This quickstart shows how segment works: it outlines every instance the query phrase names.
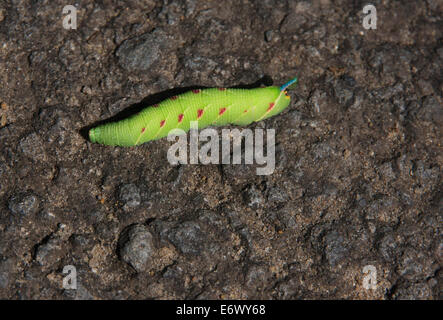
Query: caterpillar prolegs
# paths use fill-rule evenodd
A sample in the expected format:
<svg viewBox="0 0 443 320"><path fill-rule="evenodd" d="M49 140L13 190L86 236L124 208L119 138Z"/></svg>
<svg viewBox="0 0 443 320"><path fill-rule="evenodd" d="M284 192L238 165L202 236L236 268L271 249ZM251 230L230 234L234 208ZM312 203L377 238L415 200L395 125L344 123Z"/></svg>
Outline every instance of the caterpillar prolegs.
<svg viewBox="0 0 443 320"><path fill-rule="evenodd" d="M297 83L297 77L280 87L272 86L262 88L248 89L213 88L192 90L165 100L155 105L146 108L131 117L115 122L104 124L89 130L90 142L116 146L133 146L165 137L172 129L181 129L185 132L189 130L191 121L198 121L198 128L202 129L211 125L219 126L228 124L245 125L272 117L287 108L290 102L290 97L285 90L292 87Z"/></svg>

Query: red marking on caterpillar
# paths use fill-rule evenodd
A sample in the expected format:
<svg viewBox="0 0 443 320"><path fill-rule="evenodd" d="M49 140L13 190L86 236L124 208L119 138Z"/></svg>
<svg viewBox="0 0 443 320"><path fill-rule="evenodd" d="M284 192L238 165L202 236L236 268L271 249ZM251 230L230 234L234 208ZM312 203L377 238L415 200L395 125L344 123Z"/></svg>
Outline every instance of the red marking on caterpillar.
<svg viewBox="0 0 443 320"><path fill-rule="evenodd" d="M245 108L244 113L248 112L247 108L246 110Z"/></svg>
<svg viewBox="0 0 443 320"><path fill-rule="evenodd" d="M166 120L161 120L160 125L160 127L163 127L165 124Z"/></svg>
<svg viewBox="0 0 443 320"><path fill-rule="evenodd" d="M184 115L183 114L179 114L178 117L178 121L179 123L182 122Z"/></svg>
<svg viewBox="0 0 443 320"><path fill-rule="evenodd" d="M175 100L179 97L176 96L173 96L169 99L174 100Z"/></svg>
<svg viewBox="0 0 443 320"><path fill-rule="evenodd" d="M219 112L219 115L222 115L226 110L226 108L221 108Z"/></svg>
<svg viewBox="0 0 443 320"><path fill-rule="evenodd" d="M200 118L201 118L201 117L203 114L204 110L202 109L198 109L197 112L197 117Z"/></svg>
<svg viewBox="0 0 443 320"><path fill-rule="evenodd" d="M154 104L153 107L156 108L160 105L157 104Z"/></svg>
<svg viewBox="0 0 443 320"><path fill-rule="evenodd" d="M145 132L146 128L142 128L141 131L142 134Z"/></svg>
<svg viewBox="0 0 443 320"><path fill-rule="evenodd" d="M223 91L227 90L225 89L227 88L218 88L218 90Z"/></svg>
<svg viewBox="0 0 443 320"><path fill-rule="evenodd" d="M269 104L269 108L267 110L268 112L273 109L273 108L275 104L273 102Z"/></svg>
<svg viewBox="0 0 443 320"><path fill-rule="evenodd" d="M193 93L196 94L200 93L200 89L196 89L192 90Z"/></svg>

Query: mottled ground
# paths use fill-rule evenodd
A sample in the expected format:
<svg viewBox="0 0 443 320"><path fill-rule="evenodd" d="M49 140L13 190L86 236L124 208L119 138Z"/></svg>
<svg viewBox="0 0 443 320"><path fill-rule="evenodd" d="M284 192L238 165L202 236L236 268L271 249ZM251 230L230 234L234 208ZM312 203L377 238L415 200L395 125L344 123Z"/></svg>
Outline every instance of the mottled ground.
<svg viewBox="0 0 443 320"><path fill-rule="evenodd" d="M129 299L136 298L181 299L185 298L296 299L348 298L359 299L440 299L443 244L441 233L443 200L442 181L443 1L371 1L377 8L377 30L367 30L362 27L364 1L236 1L155 1L151 0L55 1L0 1L0 299ZM174 88L193 86L224 87L253 84L262 79L279 85L297 75L300 85L291 94L294 102L283 114L249 127L276 129L276 171L270 176L256 176L254 167L242 165L171 165L165 159L170 142L164 139L133 148L107 147L89 143L80 130L138 104L154 94ZM62 8L70 3L78 7L78 29L64 30ZM63 269L67 264L77 267L78 289L62 289ZM365 289L363 267L373 265L377 270L376 289Z"/></svg>

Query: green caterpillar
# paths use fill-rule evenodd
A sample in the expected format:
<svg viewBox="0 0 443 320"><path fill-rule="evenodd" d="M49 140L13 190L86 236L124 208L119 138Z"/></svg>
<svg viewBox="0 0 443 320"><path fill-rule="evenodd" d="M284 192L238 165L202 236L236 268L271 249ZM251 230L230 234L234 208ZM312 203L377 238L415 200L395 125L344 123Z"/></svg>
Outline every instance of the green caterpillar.
<svg viewBox="0 0 443 320"><path fill-rule="evenodd" d="M290 104L290 97L285 90L297 84L297 77L287 83L280 87L274 86L252 89L230 89L222 88L196 89L165 100L160 103L144 109L139 113L120 121L104 124L89 130L90 142L116 146L134 146L165 137L173 129L181 129L185 132L189 130L191 121L198 121L198 127L202 129L211 125L219 126L228 124L241 125L246 125L269 118L283 111Z"/></svg>

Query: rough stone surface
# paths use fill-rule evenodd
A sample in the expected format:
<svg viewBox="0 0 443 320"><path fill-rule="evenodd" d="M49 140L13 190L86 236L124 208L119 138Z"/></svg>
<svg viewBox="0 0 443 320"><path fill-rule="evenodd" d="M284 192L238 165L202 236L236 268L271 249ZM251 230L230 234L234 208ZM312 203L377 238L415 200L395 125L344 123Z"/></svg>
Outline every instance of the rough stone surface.
<svg viewBox="0 0 443 320"><path fill-rule="evenodd" d="M134 225L125 230L122 235L120 241L120 247L119 251L121 258L139 272L144 270L146 267L146 265L153 256L154 247L152 234L142 225Z"/></svg>
<svg viewBox="0 0 443 320"><path fill-rule="evenodd" d="M141 198L139 189L136 185L132 184L125 184L120 187L119 192L119 198L123 204L123 209L126 211L130 210L139 206L141 201Z"/></svg>
<svg viewBox="0 0 443 320"><path fill-rule="evenodd" d="M2 289L6 289L13 275L12 273L13 271L13 263L9 260L0 260L0 290Z"/></svg>
<svg viewBox="0 0 443 320"><path fill-rule="evenodd" d="M198 224L194 222L185 222L169 232L168 237L173 244L183 253L188 254L188 253L195 254L199 254L203 245L206 240Z"/></svg>
<svg viewBox="0 0 443 320"><path fill-rule="evenodd" d="M26 215L37 212L39 205L38 199L35 195L28 193L21 193L11 197L8 202L8 206L10 210L13 214L17 214L25 216Z"/></svg>
<svg viewBox="0 0 443 320"><path fill-rule="evenodd" d="M45 267L50 265L55 264L62 255L62 244L60 239L57 236L51 235L43 240L42 243L37 246L35 250L35 261L40 265Z"/></svg>
<svg viewBox="0 0 443 320"><path fill-rule="evenodd" d="M77 30L63 30L63 1L0 1L0 237L0 299L441 299L441 265L443 257L443 242L441 232L442 193L443 55L443 6L441 1L373 1L377 9L377 30L367 30L362 27L364 2L347 0L298 1L280 0L252 1L154 0L75 1L79 14ZM90 143L84 138L85 128L122 112L131 112L175 89L193 87L229 87L241 85L280 84L295 76L300 78L289 108L280 115L252 125L247 128L275 129L276 162L273 175L257 176L256 165L169 165L166 156L170 143L165 138L134 148L108 147ZM79 290L62 290L63 267L74 265L79 276ZM371 265L377 269L377 289L364 289L364 267Z"/></svg>
<svg viewBox="0 0 443 320"><path fill-rule="evenodd" d="M129 71L146 71L155 63L159 60L162 48L168 40L166 35L162 31L155 30L154 32L138 36L132 39L126 40L120 45L116 52L116 56L118 57L120 65L125 69Z"/></svg>

